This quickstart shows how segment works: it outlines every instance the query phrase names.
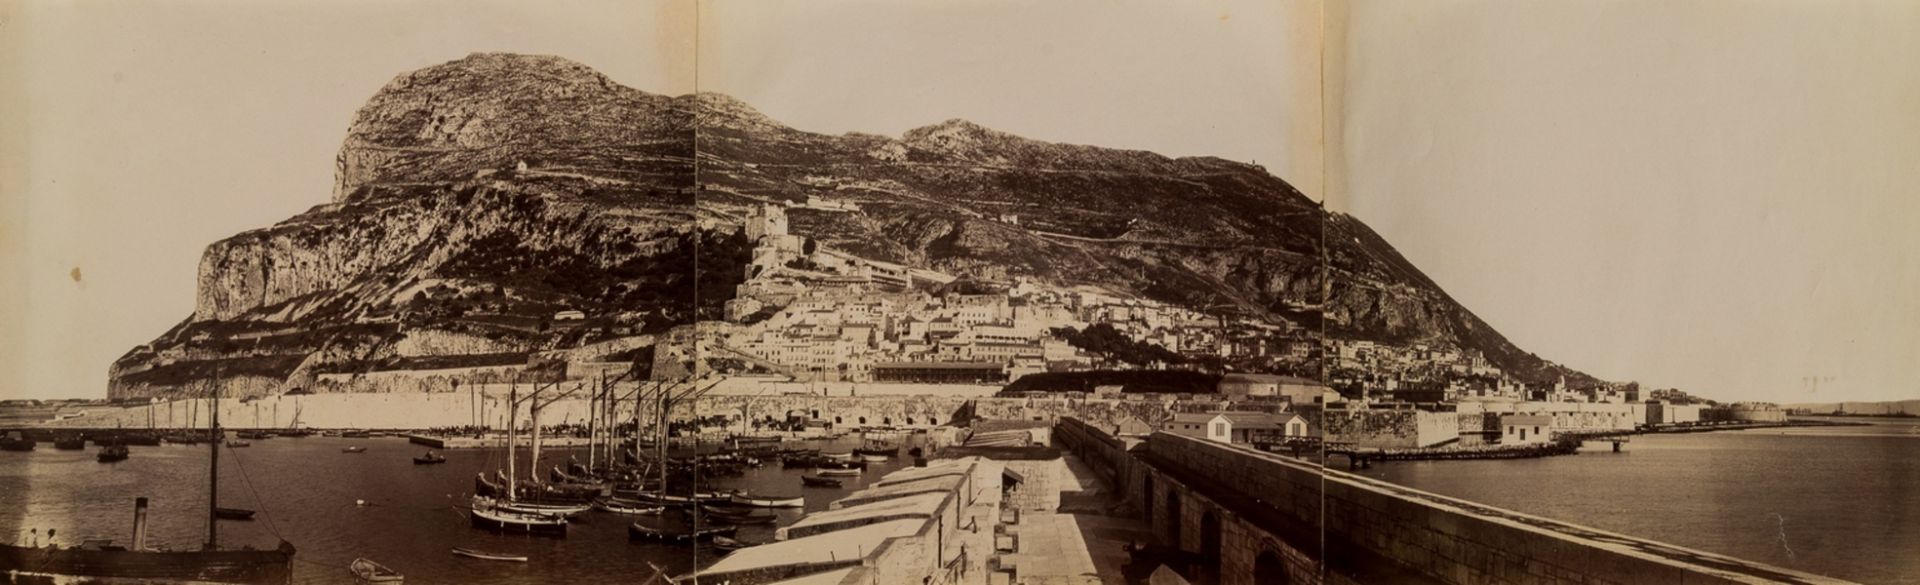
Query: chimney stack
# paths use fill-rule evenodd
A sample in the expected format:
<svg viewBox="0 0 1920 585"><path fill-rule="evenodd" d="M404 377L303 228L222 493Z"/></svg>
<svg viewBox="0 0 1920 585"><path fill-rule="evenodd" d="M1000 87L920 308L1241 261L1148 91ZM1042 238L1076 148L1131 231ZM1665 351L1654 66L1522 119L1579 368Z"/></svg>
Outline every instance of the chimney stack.
<svg viewBox="0 0 1920 585"><path fill-rule="evenodd" d="M131 550L138 551L145 551L148 498L144 497L136 497L134 527Z"/></svg>

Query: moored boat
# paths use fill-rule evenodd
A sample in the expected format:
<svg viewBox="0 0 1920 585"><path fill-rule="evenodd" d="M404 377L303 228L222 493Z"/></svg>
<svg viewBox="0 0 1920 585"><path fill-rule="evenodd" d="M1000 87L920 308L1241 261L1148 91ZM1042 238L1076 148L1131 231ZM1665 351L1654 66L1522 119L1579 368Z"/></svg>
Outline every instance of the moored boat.
<svg viewBox="0 0 1920 585"><path fill-rule="evenodd" d="M442 464L447 462L447 458L429 450L427 453L421 456L413 457L413 463L416 465Z"/></svg>
<svg viewBox="0 0 1920 585"><path fill-rule="evenodd" d="M898 455L899 447L888 443L878 442L872 442L868 446L860 448L854 449L853 452L858 455L871 455L891 457Z"/></svg>
<svg viewBox="0 0 1920 585"><path fill-rule="evenodd" d="M358 583L404 583L403 575L381 564L366 558L358 558L350 563L349 569L355 576Z"/></svg>
<svg viewBox="0 0 1920 585"><path fill-rule="evenodd" d="M597 501L593 504L594 508L611 513L627 515L658 515L664 510L664 506L654 505L647 505L643 503L623 500L606 499Z"/></svg>
<svg viewBox="0 0 1920 585"><path fill-rule="evenodd" d="M209 449L208 517L205 547L198 550L157 550L147 542L147 497L135 498L133 541L129 546L118 546L104 540L89 540L76 547L27 547L0 543L0 574L32 578L32 582L71 583L234 583L283 584L291 582L295 546L283 540L274 550L221 549L217 530L219 448ZM112 442L108 450L124 450L127 444L157 444L158 436L147 435L153 442L125 440L131 435L123 435ZM218 408L213 411L207 435L219 437ZM219 400L216 389L210 399Z"/></svg>
<svg viewBox="0 0 1920 585"><path fill-rule="evenodd" d="M673 543L690 543L715 537L732 535L738 531L738 526L726 526L702 528L698 530L686 529L678 529L666 530L646 526L636 522L629 525L628 531L630 540L640 540Z"/></svg>
<svg viewBox="0 0 1920 585"><path fill-rule="evenodd" d="M888 461L891 457L886 455L861 454L857 457L862 461L870 463L879 463Z"/></svg>
<svg viewBox="0 0 1920 585"><path fill-rule="evenodd" d="M0 450L21 452L32 451L38 442L26 437L23 433L17 432L10 432L5 436L0 438Z"/></svg>
<svg viewBox="0 0 1920 585"><path fill-rule="evenodd" d="M235 440L227 440L226 445L230 448L239 448L250 447L251 443L247 441Z"/></svg>
<svg viewBox="0 0 1920 585"><path fill-rule="evenodd" d="M528 557L520 555L515 555L500 553L494 553L464 548L457 547L450 550L454 555L484 560L508 562L527 562Z"/></svg>
<svg viewBox="0 0 1920 585"><path fill-rule="evenodd" d="M837 488L842 486L842 480L827 477L811 476L802 476L802 485L805 487L826 487Z"/></svg>
<svg viewBox="0 0 1920 585"><path fill-rule="evenodd" d="M365 453L368 448L361 446L342 447L341 453Z"/></svg>
<svg viewBox="0 0 1920 585"><path fill-rule="evenodd" d="M768 508L798 508L805 506L805 496L787 496L755 495L744 493L736 493L730 496L729 501L736 506Z"/></svg>
<svg viewBox="0 0 1920 585"><path fill-rule="evenodd" d="M838 476L842 477L853 476L859 476L864 472L860 469L854 468L827 468L824 467L815 469L815 476Z"/></svg>
<svg viewBox="0 0 1920 585"><path fill-rule="evenodd" d="M577 515L584 512L592 507L590 503L548 503L532 502L521 500L507 501L479 496L475 496L472 500L475 507L483 506L515 512L530 514L541 514L565 518Z"/></svg>
<svg viewBox="0 0 1920 585"><path fill-rule="evenodd" d="M55 449L60 450L84 450L85 446L85 438L77 437L71 437L56 439L53 444Z"/></svg>
<svg viewBox="0 0 1920 585"><path fill-rule="evenodd" d="M125 460L130 457L130 451L125 445L110 445L101 449L97 456L98 461L104 463L110 463Z"/></svg>
<svg viewBox="0 0 1920 585"><path fill-rule="evenodd" d="M567 531L568 523L567 519L558 515L520 511L493 505L489 499L484 505L478 498L470 511L470 519L474 527L502 533L551 535L564 537Z"/></svg>
<svg viewBox="0 0 1920 585"><path fill-rule="evenodd" d="M722 535L718 535L713 537L711 541L714 548L724 551L732 551L751 546L743 542L727 536Z"/></svg>

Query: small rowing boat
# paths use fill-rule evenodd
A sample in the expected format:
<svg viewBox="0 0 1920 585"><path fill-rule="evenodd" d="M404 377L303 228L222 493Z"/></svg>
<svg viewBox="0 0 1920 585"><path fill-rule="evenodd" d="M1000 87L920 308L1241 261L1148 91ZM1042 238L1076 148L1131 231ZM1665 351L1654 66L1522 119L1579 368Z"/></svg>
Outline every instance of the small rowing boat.
<svg viewBox="0 0 1920 585"><path fill-rule="evenodd" d="M669 530L656 529L637 523L629 524L629 536L631 540L642 540L672 543L690 543L700 540L707 540L717 536L725 536L734 534L739 528L735 526L714 527L704 528L696 531L687 529Z"/></svg>
<svg viewBox="0 0 1920 585"><path fill-rule="evenodd" d="M350 563L349 568L359 583L401 583L405 580L401 574L377 562L364 558L358 558Z"/></svg>
<svg viewBox="0 0 1920 585"><path fill-rule="evenodd" d="M840 477L859 476L864 472L856 468L815 468L815 476L833 476Z"/></svg>
<svg viewBox="0 0 1920 585"><path fill-rule="evenodd" d="M714 548L723 551L732 551L747 547L751 545L727 536L714 536L711 541Z"/></svg>
<svg viewBox="0 0 1920 585"><path fill-rule="evenodd" d="M835 488L842 487L842 480L833 478L814 476L802 476L802 483L804 487L826 487Z"/></svg>
<svg viewBox="0 0 1920 585"><path fill-rule="evenodd" d="M529 557L518 555L514 555L499 553L493 553L464 548L456 548L451 548L451 553L455 555L483 560L509 562L527 562Z"/></svg>
<svg viewBox="0 0 1920 585"><path fill-rule="evenodd" d="M341 448L342 453L365 453L367 450L367 448L363 446L353 446Z"/></svg>
<svg viewBox="0 0 1920 585"><path fill-rule="evenodd" d="M447 458L429 450L425 455L413 457L413 461L415 465L443 464L447 462Z"/></svg>
<svg viewBox="0 0 1920 585"><path fill-rule="evenodd" d="M593 504L594 508L611 513L627 515L658 515L663 511L664 507L656 505L651 506L636 502L621 500L600 500Z"/></svg>
<svg viewBox="0 0 1920 585"><path fill-rule="evenodd" d="M734 493L729 500L734 506L741 506L765 508L800 508L805 506L805 496L783 496L755 495L744 493Z"/></svg>

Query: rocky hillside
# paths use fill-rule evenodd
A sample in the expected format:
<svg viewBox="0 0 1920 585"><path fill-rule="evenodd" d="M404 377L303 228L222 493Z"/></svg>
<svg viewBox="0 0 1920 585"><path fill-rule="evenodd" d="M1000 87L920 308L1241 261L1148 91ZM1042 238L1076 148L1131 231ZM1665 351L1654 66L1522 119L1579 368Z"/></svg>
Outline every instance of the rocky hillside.
<svg viewBox="0 0 1920 585"><path fill-rule="evenodd" d="M377 92L357 114L340 149L334 200L275 225L213 243L202 258L194 315L112 365L113 397L198 392L200 382L216 377L250 395L308 389L331 377L399 369L493 367L526 363L530 354L605 346L711 316L737 283L748 245L733 228L746 206L766 202L820 202L790 211L795 232L849 252L991 280L1025 277L1062 285L1082 285L1318 325L1340 338L1445 341L1480 349L1506 370L1542 380L1564 372L1513 346L1450 298L1360 221L1331 213L1260 167L1214 158L1170 158L1152 153L1035 141L955 120L912 130L897 138L861 134L825 135L790 129L734 99L715 94L668 97L624 87L582 65L553 57L480 54L399 76Z"/></svg>

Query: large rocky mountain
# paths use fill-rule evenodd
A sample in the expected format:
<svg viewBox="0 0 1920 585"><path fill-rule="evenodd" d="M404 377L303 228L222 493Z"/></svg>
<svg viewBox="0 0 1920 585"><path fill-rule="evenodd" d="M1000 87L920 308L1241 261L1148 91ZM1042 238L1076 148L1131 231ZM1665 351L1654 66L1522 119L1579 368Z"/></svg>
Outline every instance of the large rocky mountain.
<svg viewBox="0 0 1920 585"><path fill-rule="evenodd" d="M1481 350L1490 361L1523 378L1546 379L1571 373L1518 349L1453 300L1358 219L1328 211L1261 167L1214 158L1171 158L1148 152L1040 142L956 120L914 129L897 138L862 134L824 135L790 128L729 97L713 94L668 97L623 87L587 67L554 57L480 54L399 76L371 98L353 120L339 154L334 200L278 224L213 243L202 258L194 315L113 364L112 396L167 395L214 377L252 394L300 389L322 374L525 362L529 353L587 346L627 347L616 342L718 315L750 253L736 226L749 205L819 199L859 204L859 213L796 206L789 212L794 232L849 253L988 280L1022 277L1063 286L1084 285L1251 316L1289 319L1343 338L1449 343Z"/></svg>

